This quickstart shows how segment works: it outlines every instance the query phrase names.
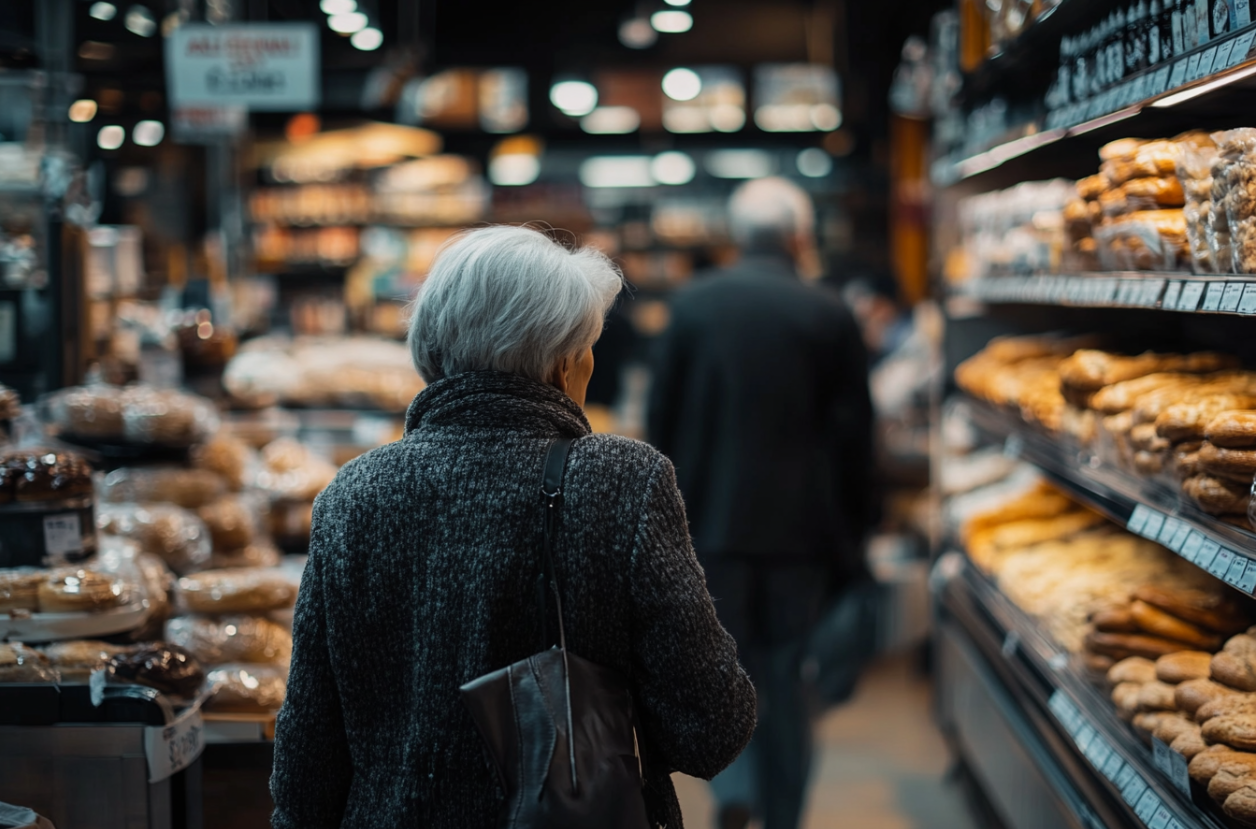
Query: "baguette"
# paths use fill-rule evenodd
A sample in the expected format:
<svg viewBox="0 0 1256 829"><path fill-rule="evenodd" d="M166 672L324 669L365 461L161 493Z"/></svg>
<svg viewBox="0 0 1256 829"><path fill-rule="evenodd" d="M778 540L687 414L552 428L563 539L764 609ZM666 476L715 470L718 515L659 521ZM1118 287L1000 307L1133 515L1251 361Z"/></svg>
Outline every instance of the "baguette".
<svg viewBox="0 0 1256 829"><path fill-rule="evenodd" d="M1145 585L1134 589L1133 598L1158 608L1178 618L1218 633L1232 635L1245 630L1251 622L1251 618L1236 598L1218 591L1211 591L1188 588L1176 588ZM1256 638L1251 641L1251 650L1256 655Z"/></svg>
<svg viewBox="0 0 1256 829"><path fill-rule="evenodd" d="M1248 449L1256 447L1256 410L1233 410L1220 413L1210 420L1205 429L1205 438L1217 447Z"/></svg>
<svg viewBox="0 0 1256 829"><path fill-rule="evenodd" d="M1184 621L1154 606L1140 600L1134 600L1130 606L1131 616L1140 628L1148 633L1168 639L1192 644L1197 649L1214 651L1221 647L1223 639L1221 635L1208 631Z"/></svg>
<svg viewBox="0 0 1256 829"><path fill-rule="evenodd" d="M1134 633L1140 630L1132 615L1129 605L1108 608L1094 612L1090 620L1095 629L1106 632L1115 632Z"/></svg>
<svg viewBox="0 0 1256 829"><path fill-rule="evenodd" d="M1199 463L1205 472L1238 480L1245 480L1250 483L1256 474L1256 449L1247 449L1219 447L1211 442L1204 442L1199 451Z"/></svg>

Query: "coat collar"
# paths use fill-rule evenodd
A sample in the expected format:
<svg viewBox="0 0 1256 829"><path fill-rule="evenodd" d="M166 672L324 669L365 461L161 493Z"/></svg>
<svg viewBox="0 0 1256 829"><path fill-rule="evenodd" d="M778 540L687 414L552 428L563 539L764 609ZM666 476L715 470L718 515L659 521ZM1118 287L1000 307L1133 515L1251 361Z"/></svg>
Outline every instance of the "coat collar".
<svg viewBox="0 0 1256 829"><path fill-rule="evenodd" d="M794 279L798 279L796 268L792 261L786 253L767 250L753 249L744 252L729 270L738 273L745 273L755 275L778 276Z"/></svg>
<svg viewBox="0 0 1256 829"><path fill-rule="evenodd" d="M497 428L579 437L592 433L583 411L569 396L553 387L515 374L491 370L464 373L441 379L428 386L412 401L406 416L406 434L423 427Z"/></svg>

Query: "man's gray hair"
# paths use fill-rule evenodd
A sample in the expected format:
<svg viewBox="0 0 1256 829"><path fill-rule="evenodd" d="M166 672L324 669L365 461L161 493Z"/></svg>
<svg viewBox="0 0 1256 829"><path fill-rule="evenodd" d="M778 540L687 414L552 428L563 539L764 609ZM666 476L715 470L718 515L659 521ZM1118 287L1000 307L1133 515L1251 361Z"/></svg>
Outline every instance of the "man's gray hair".
<svg viewBox="0 0 1256 829"><path fill-rule="evenodd" d="M773 247L781 245L784 237L813 233L815 225L814 207L811 199L803 189L781 177L766 177L745 182L735 190L729 202L729 219L731 236L737 244L744 247L768 246Z"/></svg>
<svg viewBox="0 0 1256 829"><path fill-rule="evenodd" d="M620 272L607 256L589 247L570 251L540 232L525 227L497 226L463 232L443 246L412 304L408 340L414 366L427 382L469 371L491 369L519 374L545 383L561 358L574 356L596 341L623 283Z"/></svg>

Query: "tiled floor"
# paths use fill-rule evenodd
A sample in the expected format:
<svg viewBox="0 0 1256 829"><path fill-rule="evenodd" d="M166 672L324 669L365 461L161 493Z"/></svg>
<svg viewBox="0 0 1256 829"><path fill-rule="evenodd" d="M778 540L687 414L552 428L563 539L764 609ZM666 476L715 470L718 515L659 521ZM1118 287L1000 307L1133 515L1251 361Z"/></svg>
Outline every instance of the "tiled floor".
<svg viewBox="0 0 1256 829"><path fill-rule="evenodd" d="M833 827L858 827L862 829L971 829L975 824L957 787L944 779L949 762L946 747L932 720L930 683L914 671L912 661L900 657L872 667L850 704L829 712L817 725L817 762L802 829L829 829ZM678 775L676 782L687 829L710 829L714 826L710 794L705 782Z"/></svg>

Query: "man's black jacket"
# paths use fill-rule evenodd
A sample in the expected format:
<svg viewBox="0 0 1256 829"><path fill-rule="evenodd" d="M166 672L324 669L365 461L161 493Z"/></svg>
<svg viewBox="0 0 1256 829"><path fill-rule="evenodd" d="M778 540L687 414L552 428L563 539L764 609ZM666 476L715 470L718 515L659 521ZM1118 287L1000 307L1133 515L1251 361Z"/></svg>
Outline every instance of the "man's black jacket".
<svg viewBox="0 0 1256 829"><path fill-rule="evenodd" d="M854 554L872 513L872 413L868 390L866 350L853 317L835 292L801 282L785 256L757 255L744 257L735 267L702 277L673 296L670 326L658 346L648 417L649 440L673 460L689 515L696 551L708 562L727 556L803 561L832 565L843 576L863 566Z"/></svg>

